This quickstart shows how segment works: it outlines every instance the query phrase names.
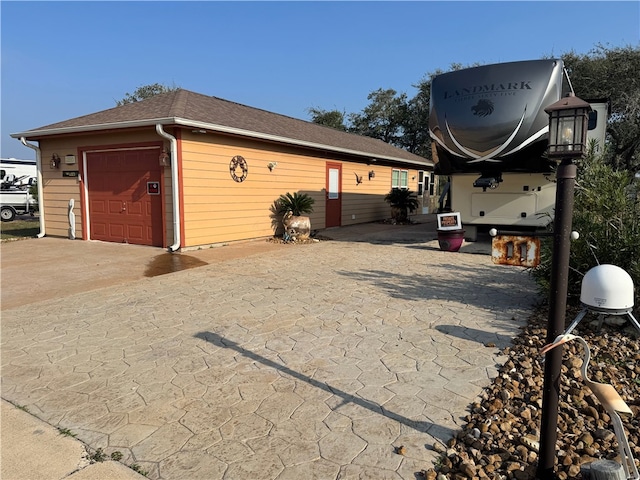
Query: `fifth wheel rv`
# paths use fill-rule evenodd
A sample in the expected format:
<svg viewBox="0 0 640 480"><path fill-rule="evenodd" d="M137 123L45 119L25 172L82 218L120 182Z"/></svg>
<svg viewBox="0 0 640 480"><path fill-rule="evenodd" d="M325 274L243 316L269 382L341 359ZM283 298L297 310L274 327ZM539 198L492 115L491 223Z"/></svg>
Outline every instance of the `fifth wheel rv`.
<svg viewBox="0 0 640 480"><path fill-rule="evenodd" d="M429 129L432 140L436 174L449 176L447 210L460 212L466 239L475 241L479 227L508 227L533 230L546 227L552 220L556 191L552 172L554 164L545 157L548 140L548 116L544 109L569 93L569 84L564 82L564 66L561 60L552 59L504 63L469 68L438 75L432 80ZM593 110L590 116L588 139L595 139L599 146L604 144L608 104L604 101L590 102Z"/></svg>

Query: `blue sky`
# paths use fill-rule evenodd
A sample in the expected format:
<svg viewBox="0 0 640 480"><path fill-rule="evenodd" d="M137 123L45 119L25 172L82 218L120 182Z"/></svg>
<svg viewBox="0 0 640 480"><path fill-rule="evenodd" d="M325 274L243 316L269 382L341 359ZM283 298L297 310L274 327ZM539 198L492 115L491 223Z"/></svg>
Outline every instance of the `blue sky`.
<svg viewBox="0 0 640 480"><path fill-rule="evenodd" d="M123 1L101 2L58 2L2 1L0 5L1 25L1 139L0 156L31 159L35 153L8 135L113 107L115 102L142 85L161 83L307 120L309 107L358 113L368 104L367 95L378 88L392 88L413 97L415 84L435 69L446 69L452 64L492 63L534 59L569 52L588 53L598 42L613 47L640 44L640 2L473 1L349 2L217 2ZM558 31L563 19L568 19L566 29Z"/></svg>

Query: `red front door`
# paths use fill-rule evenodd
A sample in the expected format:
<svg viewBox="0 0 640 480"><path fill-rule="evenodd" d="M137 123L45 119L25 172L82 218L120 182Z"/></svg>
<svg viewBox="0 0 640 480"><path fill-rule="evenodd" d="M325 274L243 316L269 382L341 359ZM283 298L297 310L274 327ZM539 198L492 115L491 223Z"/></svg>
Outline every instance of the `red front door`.
<svg viewBox="0 0 640 480"><path fill-rule="evenodd" d="M339 163L335 163L327 162L326 167L326 211L325 228L341 226L341 211L342 207L341 194L341 175L342 165Z"/></svg>
<svg viewBox="0 0 640 480"><path fill-rule="evenodd" d="M87 153L87 183L89 200L90 238L96 240L163 247L162 196L160 189L161 171L158 160L159 149L142 149L138 150L95 152Z"/></svg>

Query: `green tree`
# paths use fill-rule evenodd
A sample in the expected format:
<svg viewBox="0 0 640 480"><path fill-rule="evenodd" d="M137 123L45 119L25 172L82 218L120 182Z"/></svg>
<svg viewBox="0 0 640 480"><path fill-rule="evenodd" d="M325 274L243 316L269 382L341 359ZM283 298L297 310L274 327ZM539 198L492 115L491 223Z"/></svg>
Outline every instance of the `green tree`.
<svg viewBox="0 0 640 480"><path fill-rule="evenodd" d="M179 89L180 87L174 85L170 87L159 83L147 85L138 87L133 93L126 93L124 98L116 101L116 105L119 106L143 100L159 94L171 92Z"/></svg>
<svg viewBox="0 0 640 480"><path fill-rule="evenodd" d="M562 57L576 94L584 100L607 98L610 102L611 110L607 127L607 141L608 145L606 162L612 165L615 170L622 169L634 172L640 171L640 46L613 47L597 44L588 54L578 54L573 51L563 54Z"/></svg>
<svg viewBox="0 0 640 480"><path fill-rule="evenodd" d="M401 125L403 134L398 141L398 145L410 152L425 158L431 159L431 141L428 128L428 124L430 105L430 78L421 80L417 85L414 85L418 91L414 97L407 101L404 107L404 114L401 118Z"/></svg>
<svg viewBox="0 0 640 480"><path fill-rule="evenodd" d="M636 178L630 171L618 170L605 161L606 151L604 155L589 154L578 165L576 181L572 228L581 235L571 246L568 298L570 304L578 304L580 293L582 277L589 269L599 264L613 264L627 271L631 276L635 285L640 284L640 178ZM541 249L542 263L531 272L545 298L549 295L552 252L552 240L546 237ZM640 290L636 289L635 305L639 306Z"/></svg>
<svg viewBox="0 0 640 480"><path fill-rule="evenodd" d="M392 89L385 90L379 89L370 93L367 98L370 102L368 106L359 114L353 113L348 116L350 124L349 131L362 135L379 139L383 141L397 146L401 146L400 140L404 133L403 129L404 117L407 112L407 97L405 93L399 93Z"/></svg>
<svg viewBox="0 0 640 480"><path fill-rule="evenodd" d="M337 110L331 110L329 111L314 107L311 107L306 110L311 116L311 122L343 131L347 130L345 123L345 113Z"/></svg>

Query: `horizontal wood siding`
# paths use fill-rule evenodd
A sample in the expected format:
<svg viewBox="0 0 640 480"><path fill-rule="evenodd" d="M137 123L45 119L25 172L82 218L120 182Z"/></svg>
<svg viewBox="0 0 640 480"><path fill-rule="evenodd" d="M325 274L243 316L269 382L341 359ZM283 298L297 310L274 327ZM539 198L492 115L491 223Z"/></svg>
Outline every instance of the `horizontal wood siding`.
<svg viewBox="0 0 640 480"><path fill-rule="evenodd" d="M325 229L326 161L339 162L342 166L342 226L382 220L390 217L392 211L383 198L391 189L391 167L340 160L335 158L312 155L302 149L290 148L255 141L238 139L211 134L203 135L185 134L182 140L182 171L184 214L185 247L264 237L281 233L280 217L274 217L271 209L276 199L287 192L307 193L315 199L314 211L310 216L312 229ZM248 173L244 182L235 182L230 175L230 162L235 155L243 156L248 166ZM412 190L417 191L417 170L413 169L409 171L409 183ZM369 173L372 169L376 176L370 180ZM278 163L270 172L269 163ZM362 179L361 183L356 182L356 174Z"/></svg>
<svg viewBox="0 0 640 480"><path fill-rule="evenodd" d="M165 215L164 219L165 227L165 244L168 246L174 244L174 231L173 224L174 226L173 213L172 186L172 175L171 167L165 167L164 170L163 180L164 184L164 211Z"/></svg>
<svg viewBox="0 0 640 480"><path fill-rule="evenodd" d="M70 199L74 199L76 238L82 238L84 227L84 222L81 205L80 178L63 178L63 171L82 171L82 159L78 157L77 144L72 138L58 140L48 140L40 142L41 147L43 194L42 200L43 204L45 224L45 234L49 236L68 237L69 231L68 206ZM50 165L53 154L58 154L61 160L59 169L52 169ZM65 165L64 160L66 155L76 155L76 163L72 165Z"/></svg>
<svg viewBox="0 0 640 480"><path fill-rule="evenodd" d="M360 164L343 164L343 207L342 224L346 226L360 223L364 223L381 220L389 216L389 206L384 200L384 196L388 193L391 183L391 167ZM356 173L361 176L362 182L357 185L356 178ZM369 180L369 171L375 172L375 177Z"/></svg>
<svg viewBox="0 0 640 480"><path fill-rule="evenodd" d="M82 168L83 164L80 149L98 150L116 145L122 148L129 144L134 144L150 142L158 142L162 140L152 128L125 132L111 132L99 134L47 138L40 141L42 164L43 186L43 197L45 217L45 235L67 237L69 225L68 218L68 205L71 198L75 200L75 214L76 238L83 238L84 232L84 220L82 212L80 178L64 178L62 172L76 170L83 174ZM53 153L58 155L61 160L59 169L52 169L50 164ZM66 165L64 161L66 155L76 155L76 165ZM165 188L165 199L167 191Z"/></svg>
<svg viewBox="0 0 640 480"><path fill-rule="evenodd" d="M274 202L285 193L307 193L315 199L314 211L310 216L312 230L325 228L326 162L340 163L342 167L342 225L379 221L391 217L390 207L383 199L391 188L391 166L353 161L353 157L213 133L198 134L186 129L179 131L167 128L168 132L179 138L180 154L171 162L179 162L181 202L181 247L187 248L270 236L282 233L281 218L273 215ZM109 149L115 146L122 148L148 143L162 143L168 147L168 142L158 135L152 127L124 132L110 132L43 139L40 143L42 153L46 231L48 235L67 237L68 233L67 204L72 197L76 202L76 237L82 238L84 230L79 179L61 177L64 170L79 170L82 176L82 151ZM174 226L171 167L165 167L163 177L165 243L170 246L174 243ZM235 182L230 175L230 160L237 155L243 156L248 165L248 174L243 182ZM409 189L417 192L417 169L409 169ZM59 170L50 169L50 158L56 152L62 160ZM64 165L64 157L69 154L76 155L76 165ZM369 180L369 171L375 171L375 177ZM277 164L271 171L267 165L271 163ZM362 179L359 184L356 180L356 175Z"/></svg>
<svg viewBox="0 0 640 480"><path fill-rule="evenodd" d="M210 134L189 138L186 134L182 142L182 171L184 214L185 247L273 236L279 227L280 218L273 215L272 208L279 196L288 192L307 193L315 199L314 211L310 216L312 228L324 228L324 201L325 165L322 159L307 156L293 149L282 148L257 142ZM237 155L243 156L248 166L248 174L243 182L235 182L230 175L230 161ZM271 161L278 164L270 171L268 165Z"/></svg>

